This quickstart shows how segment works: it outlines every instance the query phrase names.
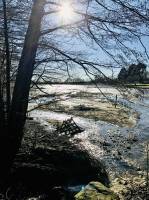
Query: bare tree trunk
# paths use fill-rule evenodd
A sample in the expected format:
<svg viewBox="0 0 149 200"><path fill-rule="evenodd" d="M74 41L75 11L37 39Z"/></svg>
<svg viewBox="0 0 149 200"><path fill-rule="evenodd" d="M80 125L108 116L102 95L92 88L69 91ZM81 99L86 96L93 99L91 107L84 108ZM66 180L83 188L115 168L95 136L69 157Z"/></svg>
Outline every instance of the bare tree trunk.
<svg viewBox="0 0 149 200"><path fill-rule="evenodd" d="M5 117L4 110L4 106L3 97L1 89L1 79L0 81L0 130L2 130L3 132L5 121L4 122Z"/></svg>
<svg viewBox="0 0 149 200"><path fill-rule="evenodd" d="M4 0L2 0L3 4L3 8L4 22L4 33L5 41L6 57L6 110L7 118L8 120L8 115L10 107L10 69L11 65L10 54L9 43L8 28L7 14L6 1Z"/></svg>
<svg viewBox="0 0 149 200"><path fill-rule="evenodd" d="M28 99L30 87L31 80L33 72L38 43L40 35L40 31L41 23L44 11L45 0L35 0L33 4L33 6L30 18L28 29L26 35L23 49L20 61L15 85L10 110L9 121L9 125L6 131L5 131L4 135L1 135L0 144L0 163L1 161L0 170L0 180L2 183L6 179L6 175L10 168L12 164L16 154L18 151L20 147L21 142L23 135L23 129L25 122L28 103Z"/></svg>

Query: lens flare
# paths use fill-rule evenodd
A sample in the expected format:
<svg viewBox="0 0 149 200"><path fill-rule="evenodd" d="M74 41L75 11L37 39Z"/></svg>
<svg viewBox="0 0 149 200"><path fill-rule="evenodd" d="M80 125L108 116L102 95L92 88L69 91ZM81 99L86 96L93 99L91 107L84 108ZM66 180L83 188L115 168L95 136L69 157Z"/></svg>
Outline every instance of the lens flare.
<svg viewBox="0 0 149 200"><path fill-rule="evenodd" d="M60 16L61 21L62 19L62 23L67 23L71 22L74 18L74 12L72 7L69 2L65 2L63 3L62 3L59 14Z"/></svg>

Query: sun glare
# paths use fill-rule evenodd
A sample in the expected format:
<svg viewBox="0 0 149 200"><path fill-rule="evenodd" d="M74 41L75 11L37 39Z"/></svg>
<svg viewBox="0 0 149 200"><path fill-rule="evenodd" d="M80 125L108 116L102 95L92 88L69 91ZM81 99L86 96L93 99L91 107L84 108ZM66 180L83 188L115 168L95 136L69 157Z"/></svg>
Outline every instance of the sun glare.
<svg viewBox="0 0 149 200"><path fill-rule="evenodd" d="M65 2L63 3L62 4L60 10L60 17L62 21L62 23L68 23L72 21L74 17L74 13L73 9L69 3L70 2Z"/></svg>

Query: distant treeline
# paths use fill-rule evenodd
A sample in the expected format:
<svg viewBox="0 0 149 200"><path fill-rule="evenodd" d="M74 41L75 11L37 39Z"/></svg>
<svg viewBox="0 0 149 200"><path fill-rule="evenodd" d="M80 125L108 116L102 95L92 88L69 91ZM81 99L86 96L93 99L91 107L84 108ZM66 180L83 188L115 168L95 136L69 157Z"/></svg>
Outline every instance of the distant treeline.
<svg viewBox="0 0 149 200"><path fill-rule="evenodd" d="M142 63L137 63L139 64L132 64L128 67L127 68L123 67L116 78L110 78L102 74L98 74L93 77L92 80L84 80L80 78L69 78L64 81L60 80L56 81L47 81L39 84L70 84L74 85L78 84L83 85L97 84L112 85L121 84L119 83L126 84L132 83L134 84L138 83L142 83L146 84L149 83L149 72L147 71L147 67L146 65Z"/></svg>
<svg viewBox="0 0 149 200"><path fill-rule="evenodd" d="M95 79L88 81L84 80L80 81L73 81L75 82L71 81L70 82L62 81L51 81L41 82L38 84L58 84L73 85L85 85L98 84L102 84L106 85L105 84L109 85L116 84L118 83L118 79Z"/></svg>
<svg viewBox="0 0 149 200"><path fill-rule="evenodd" d="M118 76L118 80L126 83L149 83L149 72L147 71L147 67L146 65L142 63L138 63L137 65L135 64L130 65L128 68L122 68L119 73Z"/></svg>

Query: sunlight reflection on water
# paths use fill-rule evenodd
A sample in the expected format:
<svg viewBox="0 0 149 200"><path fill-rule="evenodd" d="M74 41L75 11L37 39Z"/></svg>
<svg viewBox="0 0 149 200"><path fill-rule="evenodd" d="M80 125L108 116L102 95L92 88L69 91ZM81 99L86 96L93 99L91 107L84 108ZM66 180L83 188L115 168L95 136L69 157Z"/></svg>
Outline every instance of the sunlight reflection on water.
<svg viewBox="0 0 149 200"><path fill-rule="evenodd" d="M50 111L37 110L31 111L31 116L35 118L43 124L44 121L51 119L59 120L62 121L71 117L73 117L76 122L83 128L86 130L83 133L79 134L74 137L74 142L77 137L81 141L79 144L89 151L88 152L97 158L103 160L103 161L109 170L110 173L114 171L115 174L121 172L127 171L128 169L132 170L136 170L136 168L141 166L142 170L145 166L144 149L144 141L149 141L149 127L148 123L149 117L149 97L145 98L140 102L135 100L134 103L129 102L119 97L119 102L124 106L131 107L136 110L140 113L140 118L136 126L132 128L120 128L119 126L111 124L106 122L100 121L96 121L82 117L78 117L64 113L58 113ZM79 91L94 93L100 93L96 88L92 86L64 85L54 85L50 87L50 89L48 85L45 90L52 93L56 92L63 95L63 100L67 99L67 93L75 94ZM138 141L128 145L128 135L134 135L138 137ZM113 98L116 93L115 89L111 88L102 88L104 92L111 93L111 98ZM109 146L102 146L103 141L106 141ZM46 130L49 126L49 131L51 130L50 126L47 122ZM121 153L123 155L117 155Z"/></svg>

